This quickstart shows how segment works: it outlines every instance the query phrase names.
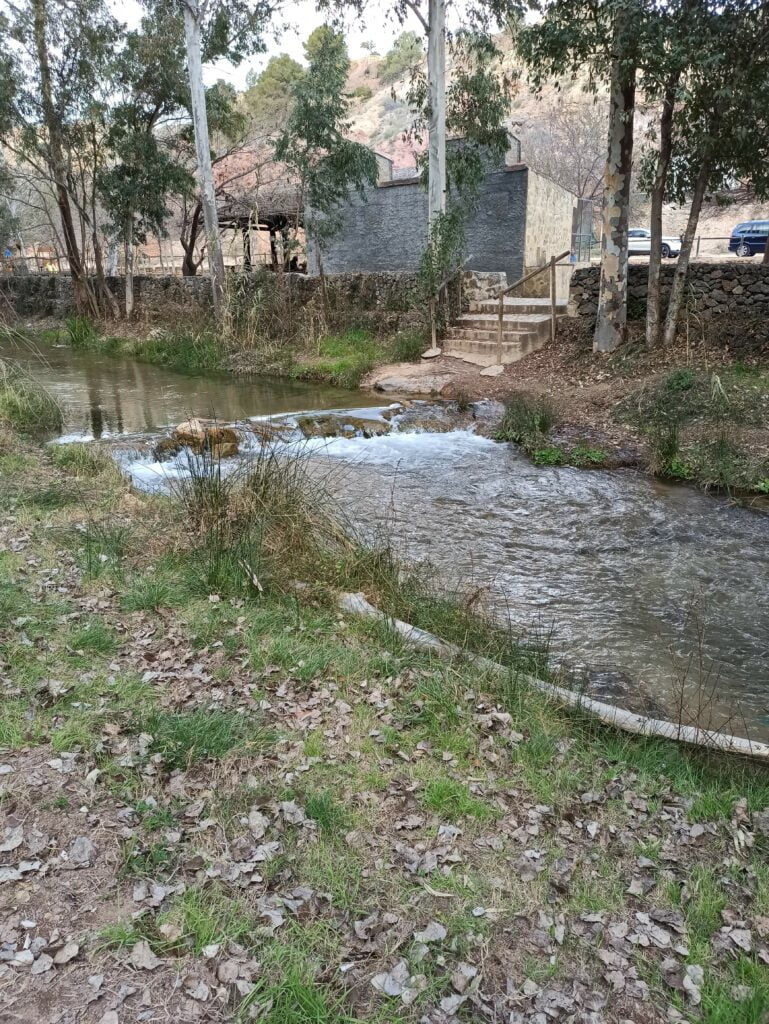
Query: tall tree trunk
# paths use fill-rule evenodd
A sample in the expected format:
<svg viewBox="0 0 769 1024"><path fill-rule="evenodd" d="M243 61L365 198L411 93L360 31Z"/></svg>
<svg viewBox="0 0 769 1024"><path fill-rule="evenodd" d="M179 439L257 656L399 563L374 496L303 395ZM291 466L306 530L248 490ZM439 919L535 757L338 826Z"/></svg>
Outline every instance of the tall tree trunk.
<svg viewBox="0 0 769 1024"><path fill-rule="evenodd" d="M195 249L200 227L200 219L202 212L202 206L199 200L194 208L190 224L188 237L185 237L183 228L179 239L183 248L185 253L182 264L182 272L183 276L196 276L198 265L195 260Z"/></svg>
<svg viewBox="0 0 769 1024"><path fill-rule="evenodd" d="M226 282L223 256L221 247L211 158L204 85L202 74L200 6L198 0L183 0L186 46L192 111L202 208L207 242L209 269L211 277L214 312L217 322L222 323L225 311L224 306Z"/></svg>
<svg viewBox="0 0 769 1024"><path fill-rule="evenodd" d="M79 312L99 316L99 307L89 283L78 245L76 231L66 184L67 176L60 130L60 121L53 104L52 84L46 37L47 23L47 13L46 0L32 0L33 16L33 27L40 77L42 116L48 139L48 165L53 178L57 205L62 223L62 230L73 284L75 303Z"/></svg>
<svg viewBox="0 0 769 1024"><path fill-rule="evenodd" d="M133 218L129 218L126 222L124 235L125 249L125 313L126 319L131 320L134 309L134 256L133 233Z"/></svg>
<svg viewBox="0 0 769 1024"><path fill-rule="evenodd" d="M704 197L711 170L709 153L704 153L699 173L695 183L688 220L683 237L671 288L664 328L663 341L665 346L672 345L675 339L688 271L693 243Z"/></svg>
<svg viewBox="0 0 769 1024"><path fill-rule="evenodd" d="M661 303L660 284L662 253L662 213L668 173L672 155L672 133L675 101L679 74L677 71L668 81L665 88L660 126L660 144L654 181L651 194L650 229L651 234L649 264L647 298L646 341L647 347L654 348L659 344L661 327Z"/></svg>
<svg viewBox="0 0 769 1024"><path fill-rule="evenodd" d="M762 264L769 264L769 243L767 243L764 252L762 259Z"/></svg>
<svg viewBox="0 0 769 1024"><path fill-rule="evenodd" d="M628 69L622 58L621 38L622 26L615 31L615 53L612 63L611 75L608 147L602 214L603 219L599 305L594 340L594 350L598 352L614 351L625 339L627 315L628 226L633 144L633 130L636 78L635 68Z"/></svg>
<svg viewBox="0 0 769 1024"><path fill-rule="evenodd" d="M445 68L446 57L445 0L429 0L428 23L428 49L427 54L429 99L430 103L428 167L428 222L431 226L437 217L446 210L446 101Z"/></svg>

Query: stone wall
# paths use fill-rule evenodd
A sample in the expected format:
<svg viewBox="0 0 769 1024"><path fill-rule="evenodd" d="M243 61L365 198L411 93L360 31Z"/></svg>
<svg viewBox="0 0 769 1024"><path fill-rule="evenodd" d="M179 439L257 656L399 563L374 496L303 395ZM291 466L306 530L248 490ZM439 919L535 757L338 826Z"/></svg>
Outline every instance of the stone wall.
<svg viewBox="0 0 769 1024"><path fill-rule="evenodd" d="M687 306L695 311L703 319L729 314L769 316L769 267L758 263L736 260L728 263L695 263L690 265L687 286ZM570 315L592 317L597 313L600 273L598 265L574 270L571 281L569 309ZM646 312L648 265L630 265L628 283L628 315L630 320L644 320ZM661 283L663 302L668 295L675 270L675 263L669 263L662 266Z"/></svg>
<svg viewBox="0 0 769 1024"><path fill-rule="evenodd" d="M427 193L418 178L389 180L367 190L362 198L357 195L352 196L341 212L342 228L325 246L323 260L326 273L417 271L427 242ZM467 224L466 240L467 270L506 272L509 282L522 275L528 170L523 166L491 170L484 181L478 203ZM317 256L310 245L308 263L311 273L318 273Z"/></svg>
<svg viewBox="0 0 769 1024"><path fill-rule="evenodd" d="M409 326L422 326L426 319L424 305L420 298L418 276L407 273L336 274L327 278L327 295L330 308L343 314L352 323L391 330ZM136 317L143 320L179 322L209 317L211 310L211 287L207 277L148 276L135 278ZM66 274L0 274L0 316L5 308L21 317L65 317L75 312L72 279ZM300 274L286 274L279 278L265 272L233 276L231 283L236 292L236 307L264 301L263 289L284 286L287 292L286 301L294 308L320 301L320 279ZM111 277L107 283L120 304L124 298L124 279Z"/></svg>
<svg viewBox="0 0 769 1024"><path fill-rule="evenodd" d="M525 242L523 275L545 264L550 258L571 249L571 242L573 211L576 204L576 197L555 183L529 170L526 211ZM556 290L558 298L567 300L572 267L567 261L556 267ZM549 274L543 272L524 286L524 292L530 296L548 296L550 291Z"/></svg>

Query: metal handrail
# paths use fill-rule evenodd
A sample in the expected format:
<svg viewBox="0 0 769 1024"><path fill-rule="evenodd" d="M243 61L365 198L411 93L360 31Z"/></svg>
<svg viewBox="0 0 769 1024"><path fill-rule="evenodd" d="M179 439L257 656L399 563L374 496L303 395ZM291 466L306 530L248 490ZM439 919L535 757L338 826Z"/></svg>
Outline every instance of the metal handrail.
<svg viewBox="0 0 769 1024"><path fill-rule="evenodd" d="M549 286L550 294L550 312L551 316L550 329L551 342L555 340L557 318L556 313L556 276L555 271L556 265L572 254L570 249L558 255L551 258L548 262L525 275L499 293L498 302L497 358L499 366L502 366L503 327L504 305L504 297L516 288L542 273L549 270L550 276Z"/></svg>

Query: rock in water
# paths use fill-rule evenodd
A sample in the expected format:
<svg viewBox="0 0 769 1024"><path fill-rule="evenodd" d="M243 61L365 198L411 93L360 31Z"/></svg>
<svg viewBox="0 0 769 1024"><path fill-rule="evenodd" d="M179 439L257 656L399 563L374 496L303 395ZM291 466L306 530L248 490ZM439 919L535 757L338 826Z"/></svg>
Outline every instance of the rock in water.
<svg viewBox="0 0 769 1024"><path fill-rule="evenodd" d="M230 457L237 454L239 449L239 439L236 431L233 427L219 425L216 421L197 418L191 418L175 428L173 438L176 442L187 446L197 453L201 453L205 450L210 450L216 458Z"/></svg>

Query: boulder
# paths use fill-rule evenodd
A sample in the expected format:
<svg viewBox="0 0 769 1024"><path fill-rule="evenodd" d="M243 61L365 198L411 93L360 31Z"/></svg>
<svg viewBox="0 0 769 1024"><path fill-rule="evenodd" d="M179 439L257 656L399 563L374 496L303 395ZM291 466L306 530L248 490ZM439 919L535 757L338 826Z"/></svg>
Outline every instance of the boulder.
<svg viewBox="0 0 769 1024"><path fill-rule="evenodd" d="M219 457L226 457L237 454L239 442L238 434L234 428L220 425L214 420L209 420L198 418L192 418L176 426L172 439L178 443L186 446L198 453L208 449Z"/></svg>

